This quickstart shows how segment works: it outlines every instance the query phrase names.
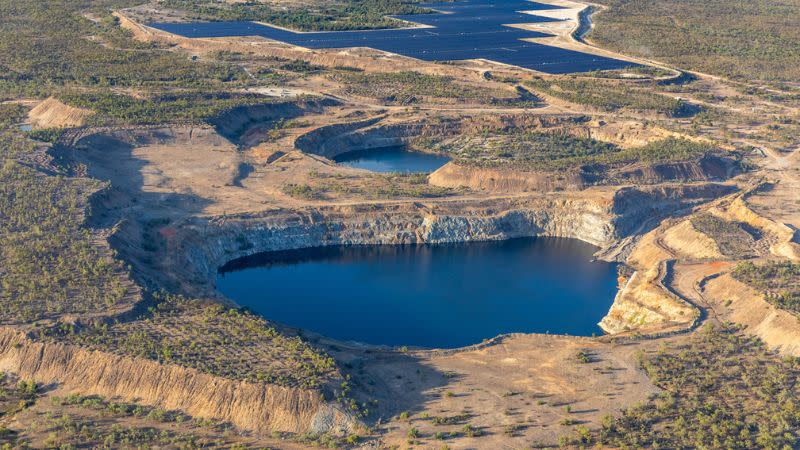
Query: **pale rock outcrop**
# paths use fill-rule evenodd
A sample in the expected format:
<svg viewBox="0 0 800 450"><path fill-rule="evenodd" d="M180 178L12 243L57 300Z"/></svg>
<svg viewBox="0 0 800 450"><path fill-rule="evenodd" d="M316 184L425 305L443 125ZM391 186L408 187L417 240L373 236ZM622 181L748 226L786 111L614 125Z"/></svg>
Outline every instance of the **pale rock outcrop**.
<svg viewBox="0 0 800 450"><path fill-rule="evenodd" d="M608 313L598 325L608 333L613 334L633 330L647 332L649 328L663 329L671 325L682 327L692 324L698 316L699 312L692 306L665 289L662 282L666 274L666 264L662 263L645 270L636 271L618 293Z"/></svg>
<svg viewBox="0 0 800 450"><path fill-rule="evenodd" d="M664 186L645 188L600 189L573 194L564 192L530 197L430 204L407 203L309 208L293 211L279 210L214 218L195 218L177 228L181 230L172 241L162 263L173 271L166 285L177 285L191 295L215 296L214 282L218 267L232 260L262 252L335 245L438 243L497 240L530 236L549 236L575 238L601 247L605 247L637 231L643 222L654 220L678 209L728 193L732 187L718 184ZM118 242L120 249L135 243ZM131 233L131 239L139 235Z"/></svg>
<svg viewBox="0 0 800 450"><path fill-rule="evenodd" d="M585 187L586 183L577 171L567 172L539 172L473 167L449 162L431 174L428 180L431 185L450 188L468 187L474 190L494 192L515 192L536 191L545 192L559 190L577 190Z"/></svg>
<svg viewBox="0 0 800 450"><path fill-rule="evenodd" d="M663 236L663 242L672 250L690 258L711 259L724 259L725 257L721 252L716 242L708 236L695 229L690 220L685 220L667 230Z"/></svg>

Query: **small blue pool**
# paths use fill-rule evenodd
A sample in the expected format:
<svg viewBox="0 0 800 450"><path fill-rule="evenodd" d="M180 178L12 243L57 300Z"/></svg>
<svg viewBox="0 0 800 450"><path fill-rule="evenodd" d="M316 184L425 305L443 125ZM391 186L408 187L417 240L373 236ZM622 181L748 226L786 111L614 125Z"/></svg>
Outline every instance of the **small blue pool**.
<svg viewBox="0 0 800 450"><path fill-rule="evenodd" d="M409 150L401 146L348 152L333 159L341 165L385 173L393 172L410 173L431 173L447 163L450 159L445 156Z"/></svg>

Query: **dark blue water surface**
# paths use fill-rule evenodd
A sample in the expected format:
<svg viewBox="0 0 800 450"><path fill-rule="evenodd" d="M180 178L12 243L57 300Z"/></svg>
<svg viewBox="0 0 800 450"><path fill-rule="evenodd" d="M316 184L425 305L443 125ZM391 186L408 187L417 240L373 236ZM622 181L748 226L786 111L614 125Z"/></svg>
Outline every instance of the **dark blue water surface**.
<svg viewBox="0 0 800 450"><path fill-rule="evenodd" d="M615 264L589 261L596 247L575 240L556 238L523 238L504 241L433 245L375 246L344 246L266 253L234 261L221 269L217 281L218 289L228 297L271 320L320 333L333 338L375 344L449 348L474 344L503 333L530 332L582 335L601 334L597 324L609 309L616 291L616 269Z"/></svg>
<svg viewBox="0 0 800 450"><path fill-rule="evenodd" d="M388 147L384 148L348 152L333 159L337 162L346 166L364 169L376 172L430 173L436 170L448 162L449 158L444 156L408 150L404 147Z"/></svg>
<svg viewBox="0 0 800 450"><path fill-rule="evenodd" d="M443 13L395 16L400 19L431 26L431 28L389 29L379 30L330 32L296 32L251 22L155 23L149 26L186 37L259 36L311 49L334 48L367 47L429 61L485 59L553 74L615 69L633 66L628 62L521 40L549 36L543 33L513 28L508 24L539 23L559 20L534 15L537 10L557 9L561 7L520 0L461 0L452 2L422 4ZM531 10L533 14L522 13Z"/></svg>

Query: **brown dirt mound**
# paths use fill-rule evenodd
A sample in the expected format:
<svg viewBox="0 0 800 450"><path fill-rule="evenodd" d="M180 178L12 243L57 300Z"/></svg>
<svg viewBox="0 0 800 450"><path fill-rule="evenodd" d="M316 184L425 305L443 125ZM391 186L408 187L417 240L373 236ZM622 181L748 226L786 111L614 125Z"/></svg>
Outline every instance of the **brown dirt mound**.
<svg viewBox="0 0 800 450"><path fill-rule="evenodd" d="M37 105L29 112L28 117L31 124L34 128L59 128L76 127L84 125L86 118L95 113L91 110L73 107L69 106L54 98L50 97Z"/></svg>

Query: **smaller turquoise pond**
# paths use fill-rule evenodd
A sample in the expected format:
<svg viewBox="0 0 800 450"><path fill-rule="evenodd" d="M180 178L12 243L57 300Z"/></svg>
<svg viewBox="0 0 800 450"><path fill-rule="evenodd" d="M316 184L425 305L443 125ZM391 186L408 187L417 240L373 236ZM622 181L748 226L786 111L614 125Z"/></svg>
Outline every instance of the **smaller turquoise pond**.
<svg viewBox="0 0 800 450"><path fill-rule="evenodd" d="M384 173L394 172L409 173L430 173L436 170L448 162L449 158L439 155L408 150L405 146L399 146L380 148L348 152L333 159L338 163L346 166Z"/></svg>
<svg viewBox="0 0 800 450"><path fill-rule="evenodd" d="M339 246L266 253L233 261L219 270L217 288L231 299L271 320L338 339L385 345L451 348L474 344L503 333L526 332L584 335L601 334L597 324L609 309L616 292L616 264L590 261L596 248L577 240L542 237L486 242L434 245L370 246Z"/></svg>

